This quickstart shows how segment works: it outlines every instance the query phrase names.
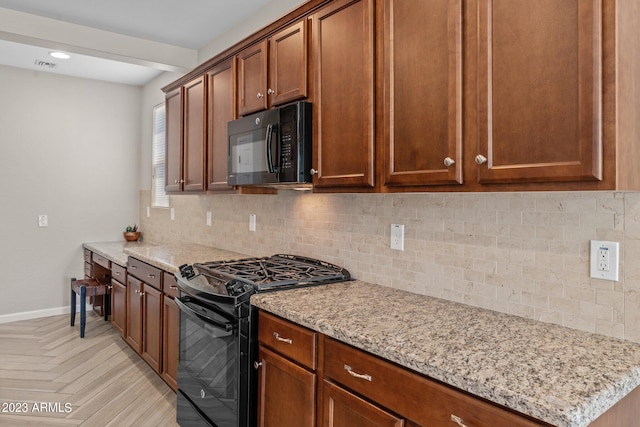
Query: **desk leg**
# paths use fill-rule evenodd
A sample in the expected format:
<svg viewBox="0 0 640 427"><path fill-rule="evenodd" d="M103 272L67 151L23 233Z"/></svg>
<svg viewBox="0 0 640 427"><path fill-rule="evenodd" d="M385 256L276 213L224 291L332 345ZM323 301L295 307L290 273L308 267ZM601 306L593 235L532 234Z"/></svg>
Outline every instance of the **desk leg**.
<svg viewBox="0 0 640 427"><path fill-rule="evenodd" d="M80 322L81 320L80 327L80 337L82 338L84 337L86 320L86 286L81 286L80 289Z"/></svg>

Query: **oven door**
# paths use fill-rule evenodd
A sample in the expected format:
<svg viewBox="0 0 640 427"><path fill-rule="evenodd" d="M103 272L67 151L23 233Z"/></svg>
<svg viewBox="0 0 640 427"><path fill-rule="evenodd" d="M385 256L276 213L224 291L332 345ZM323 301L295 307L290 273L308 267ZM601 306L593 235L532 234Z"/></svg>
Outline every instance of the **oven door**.
<svg viewBox="0 0 640 427"><path fill-rule="evenodd" d="M178 388L185 400L178 408L177 420L181 426L204 425L208 424L219 427L237 427L241 425L239 392L240 384L240 342L239 321L223 309L188 296L181 296L175 300L180 309L180 333L178 379ZM195 412L201 416L194 418ZM200 418L204 421L194 421Z"/></svg>

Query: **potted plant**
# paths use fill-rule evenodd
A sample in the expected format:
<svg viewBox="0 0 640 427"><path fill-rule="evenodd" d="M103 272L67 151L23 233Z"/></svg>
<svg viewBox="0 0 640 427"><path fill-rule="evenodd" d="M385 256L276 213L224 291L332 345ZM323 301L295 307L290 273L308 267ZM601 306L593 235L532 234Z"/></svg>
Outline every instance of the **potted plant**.
<svg viewBox="0 0 640 427"><path fill-rule="evenodd" d="M133 242L139 240L141 233L142 232L138 231L137 225L134 224L133 226L127 226L125 230L124 235L125 240L129 242Z"/></svg>

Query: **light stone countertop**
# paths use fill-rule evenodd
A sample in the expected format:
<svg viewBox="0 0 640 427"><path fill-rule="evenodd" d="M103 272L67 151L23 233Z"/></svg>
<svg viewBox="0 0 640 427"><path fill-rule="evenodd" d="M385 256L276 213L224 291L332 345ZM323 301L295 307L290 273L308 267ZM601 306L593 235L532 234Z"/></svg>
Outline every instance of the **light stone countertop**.
<svg viewBox="0 0 640 427"><path fill-rule="evenodd" d="M127 256L131 256L165 271L173 273L178 272L181 265L203 262L246 258L250 256L239 253L202 245L192 244L157 245L139 242L116 241L118 242L98 242L84 243L83 247L99 254L121 266L127 267Z"/></svg>
<svg viewBox="0 0 640 427"><path fill-rule="evenodd" d="M127 267L127 260L128 256L125 252L125 249L132 248L147 247L151 245L140 242L129 242L122 240L123 241L101 242L84 243L83 247L92 251L123 267Z"/></svg>
<svg viewBox="0 0 640 427"><path fill-rule="evenodd" d="M357 281L254 295L250 300L255 306L453 386L530 416L561 427L585 427L640 384L640 345L625 341L443 300Z"/></svg>

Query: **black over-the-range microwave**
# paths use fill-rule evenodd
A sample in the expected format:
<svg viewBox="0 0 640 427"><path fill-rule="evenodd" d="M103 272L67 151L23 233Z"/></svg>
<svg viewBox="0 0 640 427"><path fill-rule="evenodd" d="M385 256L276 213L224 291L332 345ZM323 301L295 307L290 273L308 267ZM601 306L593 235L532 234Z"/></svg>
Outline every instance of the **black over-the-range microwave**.
<svg viewBox="0 0 640 427"><path fill-rule="evenodd" d="M228 148L227 179L228 185L270 185L311 183L312 151L312 110L311 103L302 101L249 115L228 123Z"/></svg>

